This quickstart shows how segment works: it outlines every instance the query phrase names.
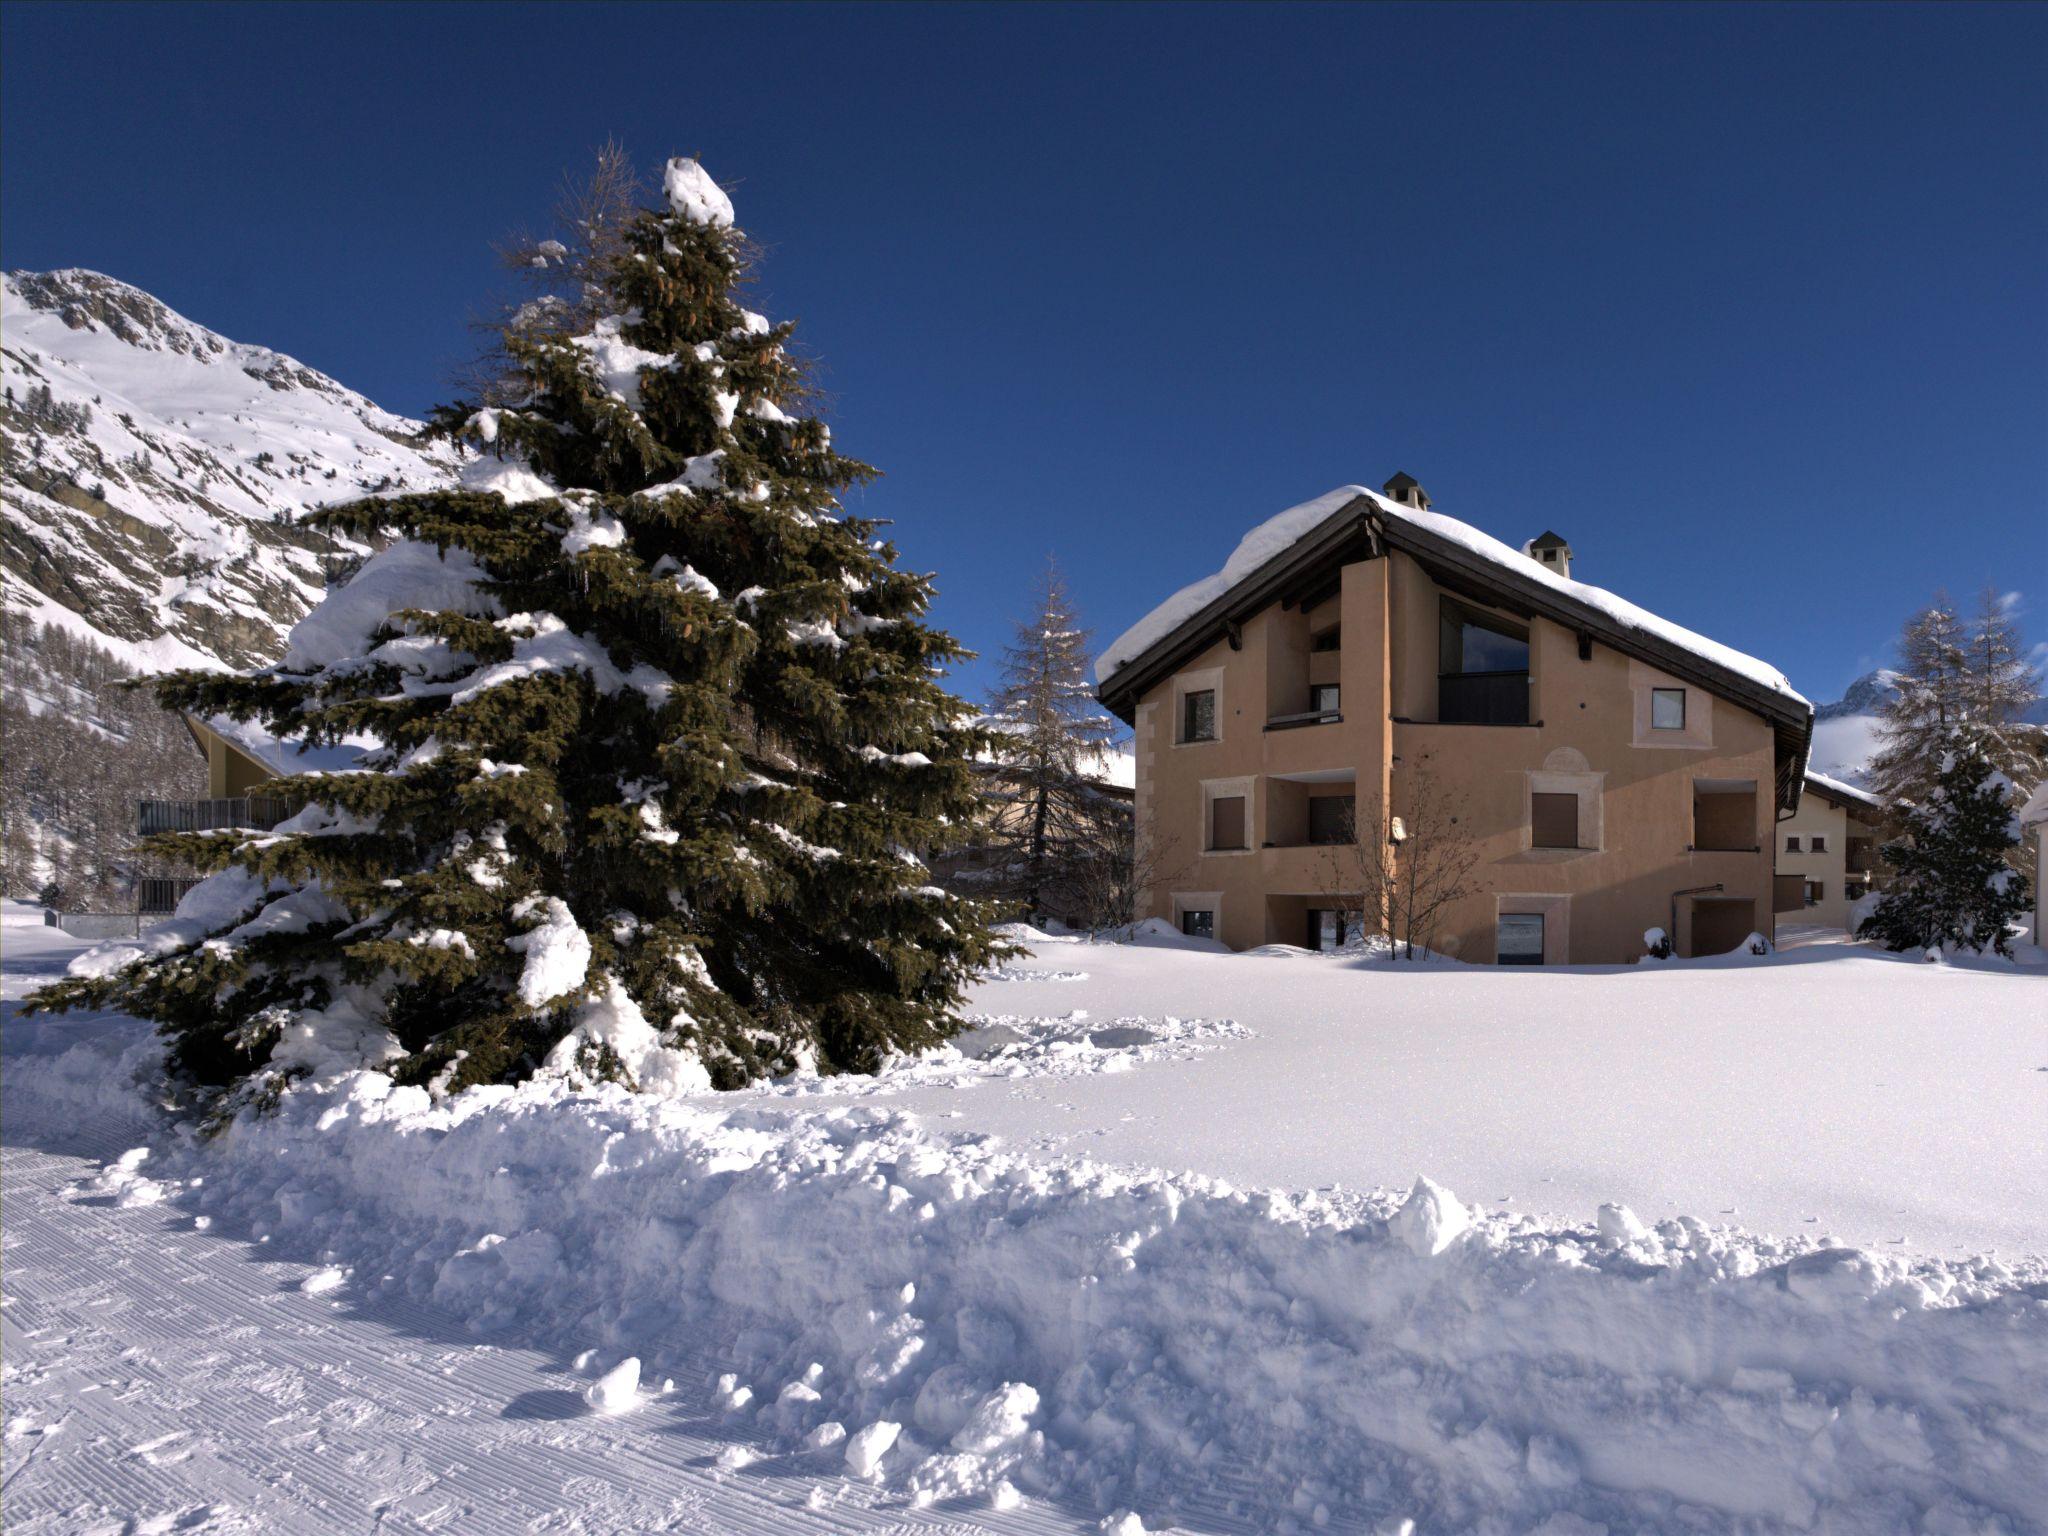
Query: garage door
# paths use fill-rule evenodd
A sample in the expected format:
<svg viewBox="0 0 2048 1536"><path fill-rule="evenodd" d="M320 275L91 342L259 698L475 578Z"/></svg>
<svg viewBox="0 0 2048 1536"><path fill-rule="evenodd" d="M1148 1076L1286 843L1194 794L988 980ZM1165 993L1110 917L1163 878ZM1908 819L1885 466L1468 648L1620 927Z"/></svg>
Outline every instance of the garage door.
<svg viewBox="0 0 2048 1536"><path fill-rule="evenodd" d="M1753 900L1699 900L1694 904L1692 927L1692 956L1699 957L1723 954L1735 949L1756 928Z"/></svg>

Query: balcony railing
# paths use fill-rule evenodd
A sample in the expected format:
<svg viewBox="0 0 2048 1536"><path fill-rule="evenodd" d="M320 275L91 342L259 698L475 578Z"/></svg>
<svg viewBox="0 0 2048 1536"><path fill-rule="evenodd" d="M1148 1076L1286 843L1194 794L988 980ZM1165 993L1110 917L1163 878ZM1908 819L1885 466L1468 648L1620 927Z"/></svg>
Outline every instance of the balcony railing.
<svg viewBox="0 0 2048 1536"><path fill-rule="evenodd" d="M1530 674L1525 671L1439 674L1438 722L1446 724L1524 725L1529 723Z"/></svg>
<svg viewBox="0 0 2048 1536"><path fill-rule="evenodd" d="M173 912L184 895L199 882L201 877L146 877L136 880L137 910L143 916L163 915Z"/></svg>
<svg viewBox="0 0 2048 1536"><path fill-rule="evenodd" d="M282 799L254 796L233 798L188 800L146 800L139 802L138 827L139 835L231 829L269 830L292 814L292 807Z"/></svg>
<svg viewBox="0 0 2048 1536"><path fill-rule="evenodd" d="M1332 708L1280 715L1269 718L1265 728L1269 731L1290 729L1327 723L1341 723L1342 717L1340 710Z"/></svg>
<svg viewBox="0 0 2048 1536"><path fill-rule="evenodd" d="M1848 845L1845 868L1848 873L1873 873L1880 868L1882 862L1874 843L1862 840L1851 840Z"/></svg>

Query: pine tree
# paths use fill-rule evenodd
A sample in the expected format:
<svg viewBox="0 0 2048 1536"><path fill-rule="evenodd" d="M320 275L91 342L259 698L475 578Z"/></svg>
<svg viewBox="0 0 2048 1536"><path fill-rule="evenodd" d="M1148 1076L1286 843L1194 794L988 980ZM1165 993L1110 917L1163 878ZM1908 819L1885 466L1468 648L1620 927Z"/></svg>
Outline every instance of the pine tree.
<svg viewBox="0 0 2048 1536"><path fill-rule="evenodd" d="M834 452L826 425L801 413L805 376L789 349L791 331L741 307L749 254L725 195L693 160L669 161L660 206L637 212L594 276L609 308L584 329L508 324L502 345L526 387L500 404L442 407L435 428L478 452L459 489L355 502L318 514L318 525L354 536L398 535L296 629L282 662L245 678L176 674L158 690L167 707L263 719L273 730L323 745L362 732L382 743L361 773L297 775L268 788L303 808L273 834L166 837L159 850L217 870L139 961L107 978L59 983L39 1006L114 1005L161 1021L177 1069L204 1084L241 1086L222 1108L274 1093L296 1075L354 1062L439 1090L551 1071L672 1091L791 1070L872 1070L887 1052L929 1046L951 1033L961 985L992 956L983 908L933 888L922 861L975 811L972 757L985 740L939 676L962 649L924 621L931 580L899 569L875 522L844 514L839 497L875 472Z"/></svg>
<svg viewBox="0 0 2048 1536"><path fill-rule="evenodd" d="M1894 950L1941 946L2011 954L2007 929L2027 909L2028 879L2007 862L2021 839L2017 815L2019 800L2011 781L1991 764L1979 731L1959 727L1939 759L1936 784L1925 798L1905 808L1905 836L1886 845L1883 856L1895 875L1860 932Z"/></svg>
<svg viewBox="0 0 2048 1536"><path fill-rule="evenodd" d="M1101 710L1088 683L1089 632L1081 626L1058 567L1050 561L1035 591L1032 614L1017 625L1015 640L1005 651L1002 681L991 702L992 750L996 765L989 782L986 838L995 875L988 888L1036 918L1051 914L1071 919L1080 913L1089 866L1117 842L1105 821L1129 817L1129 806L1102 793L1102 761L1119 734L1116 722Z"/></svg>
<svg viewBox="0 0 2048 1536"><path fill-rule="evenodd" d="M1968 718L1965 684L1967 665L1965 632L1946 593L1937 593L1934 603L1907 621L1897 645L1900 659L1896 692L1880 712L1879 749L1869 768L1869 786L1892 810L1895 818L1910 806L1924 802L1934 787L1938 764L1949 743L1951 733Z"/></svg>

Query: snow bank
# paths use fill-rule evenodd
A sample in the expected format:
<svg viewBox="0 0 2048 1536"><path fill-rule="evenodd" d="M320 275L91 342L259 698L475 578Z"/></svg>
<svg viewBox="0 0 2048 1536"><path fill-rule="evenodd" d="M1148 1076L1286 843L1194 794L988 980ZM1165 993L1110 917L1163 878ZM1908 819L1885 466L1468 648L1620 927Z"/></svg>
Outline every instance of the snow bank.
<svg viewBox="0 0 2048 1536"><path fill-rule="evenodd" d="M1454 543L1486 561L1594 609L1619 624L1681 648L1802 704L1807 702L1779 669L1664 619L1601 588L1557 575L1515 548L1457 519L1404 506L1359 486L1345 486L1275 515L1246 533L1221 570L1176 592L1117 638L1096 662L1097 681L1102 683L1188 619L1260 569L1345 506L1363 497L1390 523L1405 523Z"/></svg>
<svg viewBox="0 0 2048 1536"><path fill-rule="evenodd" d="M641 1361L655 1380L707 1347L732 1365L720 1397L750 1436L914 1496L1002 1501L1022 1490L1164 1525L1187 1489L1227 1476L1259 1529L1320 1505L1335 1519L1513 1531L1568 1517L1618 1528L2016 1530L2032 1519L2048 1458L2048 1305L1997 1261L1927 1261L1745 1236L1682 1219L1648 1225L1618 1210L1568 1230L1476 1211L1424 1180L1408 1196L1247 1193L1211 1180L1024 1159L979 1138L941 1139L906 1114L857 1105L803 1113L729 1100L653 1103L612 1087L577 1094L552 1081L443 1099L362 1073L287 1099L211 1144L152 1161L150 1176L190 1209L323 1255L320 1262L467 1313L487 1336Z"/></svg>

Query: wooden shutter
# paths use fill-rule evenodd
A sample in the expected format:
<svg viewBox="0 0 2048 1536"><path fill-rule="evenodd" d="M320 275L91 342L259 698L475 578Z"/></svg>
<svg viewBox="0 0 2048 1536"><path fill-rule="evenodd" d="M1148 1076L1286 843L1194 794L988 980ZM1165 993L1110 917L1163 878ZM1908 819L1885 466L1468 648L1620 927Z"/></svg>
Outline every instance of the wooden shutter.
<svg viewBox="0 0 2048 1536"><path fill-rule="evenodd" d="M1246 799L1242 795L1215 798L1211 805L1212 824L1210 845L1213 850L1242 849L1246 847Z"/></svg>
<svg viewBox="0 0 2048 1536"><path fill-rule="evenodd" d="M1578 824L1579 797L1575 794L1532 792L1532 846L1542 848L1579 848Z"/></svg>

